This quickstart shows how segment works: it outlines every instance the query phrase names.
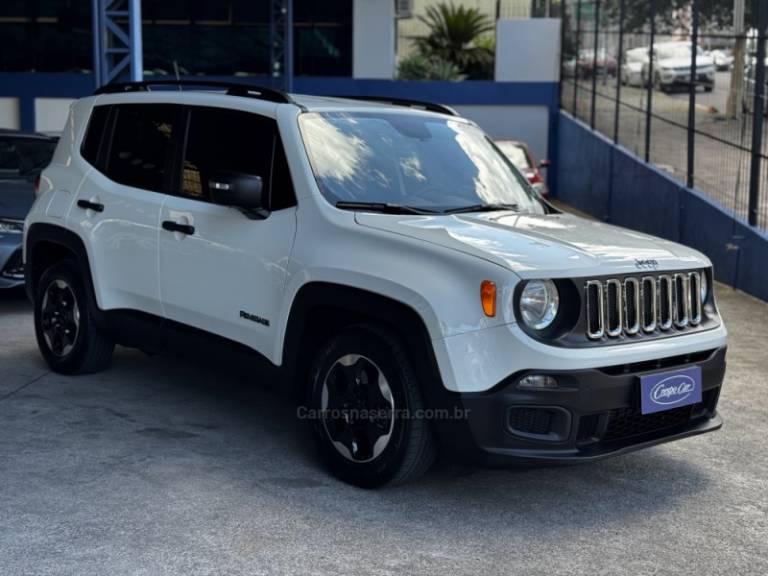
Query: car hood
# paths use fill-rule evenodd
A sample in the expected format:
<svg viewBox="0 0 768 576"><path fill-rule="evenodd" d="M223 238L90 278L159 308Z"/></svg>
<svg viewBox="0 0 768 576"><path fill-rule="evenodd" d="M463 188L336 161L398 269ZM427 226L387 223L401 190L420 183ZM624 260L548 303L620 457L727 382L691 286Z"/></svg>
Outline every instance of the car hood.
<svg viewBox="0 0 768 576"><path fill-rule="evenodd" d="M356 221L363 226L411 237L482 258L511 270L523 278L598 275L630 273L648 269L648 264L637 261L655 261L657 270L672 270L709 266L709 261L698 252L684 246L638 232L568 214L534 215L522 215L507 211L475 214L422 216L377 214L361 212L356 214Z"/></svg>
<svg viewBox="0 0 768 576"><path fill-rule="evenodd" d="M12 179L10 180L0 180L0 218L5 218L21 220L25 219L35 200L34 193L34 187L32 183L23 179Z"/></svg>
<svg viewBox="0 0 768 576"><path fill-rule="evenodd" d="M660 58L659 63L662 67L675 68L691 68L691 57L675 57L673 58ZM701 67L712 66L713 62L711 58L707 56L697 56L696 62L697 68Z"/></svg>

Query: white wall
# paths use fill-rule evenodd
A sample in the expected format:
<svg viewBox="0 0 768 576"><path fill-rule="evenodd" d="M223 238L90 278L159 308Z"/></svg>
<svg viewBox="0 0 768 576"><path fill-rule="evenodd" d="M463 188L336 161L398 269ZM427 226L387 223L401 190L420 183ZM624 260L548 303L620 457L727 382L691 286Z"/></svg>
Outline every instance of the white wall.
<svg viewBox="0 0 768 576"><path fill-rule="evenodd" d="M19 107L19 103L17 98L4 97L0 99L0 128L19 129L20 125Z"/></svg>
<svg viewBox="0 0 768 576"><path fill-rule="evenodd" d="M353 78L393 79L395 66L395 25L394 0L353 0Z"/></svg>
<svg viewBox="0 0 768 576"><path fill-rule="evenodd" d="M458 105L453 107L461 115L474 121L495 140L511 139L526 142L531 148L535 156L539 159L548 158L549 112L546 106Z"/></svg>
<svg viewBox="0 0 768 576"><path fill-rule="evenodd" d="M35 130L39 132L61 132L64 128L69 112L70 106L74 100L65 98L37 98L35 101Z"/></svg>
<svg viewBox="0 0 768 576"><path fill-rule="evenodd" d="M496 54L495 61L495 81L516 82L559 82L560 66L560 19L528 19L526 20L498 20L497 25Z"/></svg>

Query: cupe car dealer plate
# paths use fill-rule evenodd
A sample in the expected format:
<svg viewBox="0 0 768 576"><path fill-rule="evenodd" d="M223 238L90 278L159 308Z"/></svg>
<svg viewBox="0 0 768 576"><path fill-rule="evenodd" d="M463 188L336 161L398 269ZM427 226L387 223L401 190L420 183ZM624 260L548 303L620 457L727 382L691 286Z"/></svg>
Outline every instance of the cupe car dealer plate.
<svg viewBox="0 0 768 576"><path fill-rule="evenodd" d="M642 414L650 414L701 402L702 398L701 368L697 366L684 369L641 376L641 408Z"/></svg>

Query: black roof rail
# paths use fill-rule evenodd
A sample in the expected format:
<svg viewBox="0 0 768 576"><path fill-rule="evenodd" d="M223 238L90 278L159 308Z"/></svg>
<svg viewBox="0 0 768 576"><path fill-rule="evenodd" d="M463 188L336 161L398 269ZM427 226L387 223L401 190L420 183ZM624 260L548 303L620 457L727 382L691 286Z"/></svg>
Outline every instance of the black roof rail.
<svg viewBox="0 0 768 576"><path fill-rule="evenodd" d="M289 95L279 90L245 83L227 82L223 81L195 80L147 80L149 81L107 84L95 90L94 95L132 92L151 91L153 86L175 86L180 90L184 87L203 87L225 89L227 95L250 97L278 103L295 103Z"/></svg>
<svg viewBox="0 0 768 576"><path fill-rule="evenodd" d="M339 98L375 102L415 108L420 108L429 111L454 116L459 116L456 110L446 105L430 102L393 97L379 96L353 96L346 95L342 96L338 96Z"/></svg>

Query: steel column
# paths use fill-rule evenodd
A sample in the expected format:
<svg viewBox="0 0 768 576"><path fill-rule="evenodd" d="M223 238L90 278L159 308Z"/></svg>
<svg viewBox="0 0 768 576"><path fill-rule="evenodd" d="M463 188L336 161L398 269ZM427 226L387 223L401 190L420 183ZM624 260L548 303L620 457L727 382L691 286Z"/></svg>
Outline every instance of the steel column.
<svg viewBox="0 0 768 576"><path fill-rule="evenodd" d="M92 0L94 72L94 80L96 88L127 76L132 81L141 81L143 77L143 60L140 0Z"/></svg>
<svg viewBox="0 0 768 576"><path fill-rule="evenodd" d="M579 85L579 68L578 64L579 60L579 55L581 47L581 22L582 0L577 0L576 31L576 43L574 61L574 87L572 109L572 115L577 118L578 83Z"/></svg>
<svg viewBox="0 0 768 576"><path fill-rule="evenodd" d="M645 138L645 154L644 158L646 162L650 161L651 124L653 85L653 80L654 68L653 64L654 54L654 48L656 28L655 22L656 12L655 8L656 0L650 0L649 5L650 29L650 41L649 54L648 77L645 79L647 84L647 102L646 115Z"/></svg>
<svg viewBox="0 0 768 576"><path fill-rule="evenodd" d="M270 6L270 74L278 86L288 93L292 90L293 74L293 0L272 0Z"/></svg>
<svg viewBox="0 0 768 576"><path fill-rule="evenodd" d="M595 0L594 11L594 22L593 57L592 80L591 85L592 93L590 117L590 128L595 129L596 111L597 92L596 94L597 79L598 51L599 40L600 18L600 10L601 4L600 0Z"/></svg>
<svg viewBox="0 0 768 576"><path fill-rule="evenodd" d="M618 49L618 64L616 88L616 99L614 115L614 143L618 144L619 140L620 106L622 81L621 76L622 60L623 56L625 7L625 0L620 0L619 9L619 26Z"/></svg>
<svg viewBox="0 0 768 576"><path fill-rule="evenodd" d="M750 225L754 226L758 225L758 215L761 169L761 160L763 149L763 128L765 108L765 92L766 72L765 68L766 50L766 36L768 32L768 7L763 0L756 2L758 28L757 51L755 60L756 64L753 125L752 130L752 154L750 172L748 220Z"/></svg>
<svg viewBox="0 0 768 576"><path fill-rule="evenodd" d="M697 73L697 57L699 25L699 20L700 0L693 0L692 5L693 16L691 36L691 68L689 90L688 124L687 139L687 178L686 183L689 188L693 188L694 182L695 140L695 109L696 105Z"/></svg>

